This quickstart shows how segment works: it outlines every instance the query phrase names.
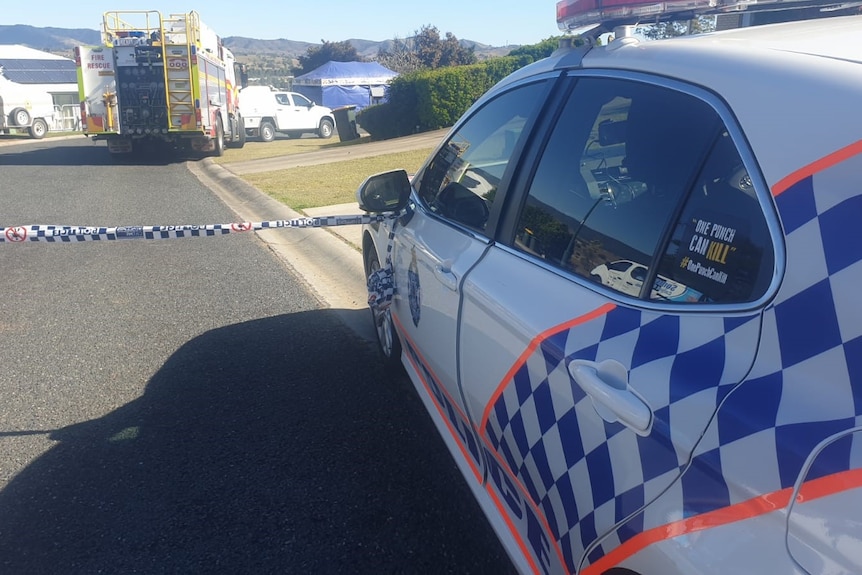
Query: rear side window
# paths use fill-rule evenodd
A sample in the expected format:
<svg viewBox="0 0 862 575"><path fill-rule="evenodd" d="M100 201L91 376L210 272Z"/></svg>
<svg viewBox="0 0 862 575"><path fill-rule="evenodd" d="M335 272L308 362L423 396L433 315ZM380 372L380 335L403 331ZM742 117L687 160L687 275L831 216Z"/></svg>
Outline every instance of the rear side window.
<svg viewBox="0 0 862 575"><path fill-rule="evenodd" d="M718 138L697 182L672 230L671 239L660 261L656 283L651 295L652 299L672 299L684 287L703 301L731 303L755 300L764 294L771 280L774 258L769 231L757 200L751 179L728 133L724 130Z"/></svg>
<svg viewBox="0 0 862 575"><path fill-rule="evenodd" d="M545 82L537 82L515 88L490 101L463 123L425 168L419 178L417 188L419 196L430 210L440 216L481 232L485 231L498 188L527 122L541 102L546 86Z"/></svg>
<svg viewBox="0 0 862 575"><path fill-rule="evenodd" d="M619 79L585 78L577 82L555 126L539 161L516 230L515 247L563 269L633 297L682 302L740 302L758 298L766 288L763 278L771 275L771 245L764 218L751 186L739 155L714 108L688 94L653 85Z"/></svg>

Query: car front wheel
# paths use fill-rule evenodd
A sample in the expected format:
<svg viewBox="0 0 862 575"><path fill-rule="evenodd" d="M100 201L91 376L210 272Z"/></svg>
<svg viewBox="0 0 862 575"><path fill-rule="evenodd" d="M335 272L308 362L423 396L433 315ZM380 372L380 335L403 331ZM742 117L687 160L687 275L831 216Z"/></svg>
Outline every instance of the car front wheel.
<svg viewBox="0 0 862 575"><path fill-rule="evenodd" d="M377 342L379 351L382 357L384 367L389 371L396 371L402 368L401 360L402 348L395 329L390 306L382 310L371 309L372 319L374 323ZM366 278L381 268L375 247L369 242L365 248L365 266Z"/></svg>
<svg viewBox="0 0 862 575"><path fill-rule="evenodd" d="M325 139L329 138L333 135L334 127L332 121L328 119L323 119L320 123L318 133L319 137Z"/></svg>

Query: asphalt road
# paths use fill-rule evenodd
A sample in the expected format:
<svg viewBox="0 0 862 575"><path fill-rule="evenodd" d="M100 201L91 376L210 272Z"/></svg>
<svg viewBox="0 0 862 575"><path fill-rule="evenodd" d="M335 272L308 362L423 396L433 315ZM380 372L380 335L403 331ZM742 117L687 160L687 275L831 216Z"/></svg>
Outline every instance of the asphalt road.
<svg viewBox="0 0 862 575"><path fill-rule="evenodd" d="M63 244L0 244L0 574L185 573L507 573L510 566L406 378L384 376L369 341L346 325L365 326L367 310L337 302L351 300L349 290L332 286L339 274L336 269L300 276L294 273L317 253L312 230L292 236L290 229L275 236L236 234L214 238ZM104 148L83 138L0 147L0 225L55 224L112 226L226 223L272 207L235 179L207 172L207 163L114 164Z"/></svg>

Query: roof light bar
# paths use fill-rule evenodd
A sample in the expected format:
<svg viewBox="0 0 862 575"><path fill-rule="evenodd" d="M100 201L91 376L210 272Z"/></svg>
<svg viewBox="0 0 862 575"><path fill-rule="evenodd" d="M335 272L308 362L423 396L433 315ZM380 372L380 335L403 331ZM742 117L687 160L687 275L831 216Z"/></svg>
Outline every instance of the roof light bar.
<svg viewBox="0 0 862 575"><path fill-rule="evenodd" d="M626 21L636 22L678 13L714 9L718 0L670 0L666 1L646 0L562 0L557 3L557 20L559 28L567 31L611 21L615 22Z"/></svg>
<svg viewBox="0 0 862 575"><path fill-rule="evenodd" d="M858 1L834 0L559 0L556 5L557 23L561 30L580 33L604 24L607 29L620 25L664 21L675 19L689 19L701 15L716 14L739 11L757 11L788 10L806 7L817 7L824 11L841 8L859 3Z"/></svg>

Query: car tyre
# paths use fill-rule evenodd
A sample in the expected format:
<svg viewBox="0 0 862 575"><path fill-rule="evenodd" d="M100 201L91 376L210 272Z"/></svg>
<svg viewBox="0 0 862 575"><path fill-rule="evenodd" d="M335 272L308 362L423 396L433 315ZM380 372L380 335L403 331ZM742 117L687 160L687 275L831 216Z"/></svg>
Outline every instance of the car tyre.
<svg viewBox="0 0 862 575"><path fill-rule="evenodd" d="M370 310L375 331L378 350L381 356L383 365L386 371L394 373L403 370L403 366L401 362L402 348L393 321L390 308L380 311ZM367 241L364 251L364 260L366 277L381 267L379 261L376 250L373 244Z"/></svg>
<svg viewBox="0 0 862 575"><path fill-rule="evenodd" d="M36 118L33 122L29 128L29 133L32 138L36 139L40 139L44 138L48 131L48 126L45 120L40 118Z"/></svg>
<svg viewBox="0 0 862 575"><path fill-rule="evenodd" d="M227 145L230 147L239 149L244 147L246 140L246 130L244 124L244 120L240 114L237 114L233 120L233 128L231 136L232 136L231 140Z"/></svg>
<svg viewBox="0 0 862 575"><path fill-rule="evenodd" d="M261 141L266 142L272 142L275 138L275 127L272 122L265 120L260 123L259 132Z"/></svg>
<svg viewBox="0 0 862 575"><path fill-rule="evenodd" d="M216 134L215 138L213 156L220 157L224 155L225 145L225 137L224 130L221 118L219 117L216 121Z"/></svg>
<svg viewBox="0 0 862 575"><path fill-rule="evenodd" d="M327 118L325 118L320 121L318 132L319 137L325 139L330 138L333 134L334 130L334 126L332 121Z"/></svg>

